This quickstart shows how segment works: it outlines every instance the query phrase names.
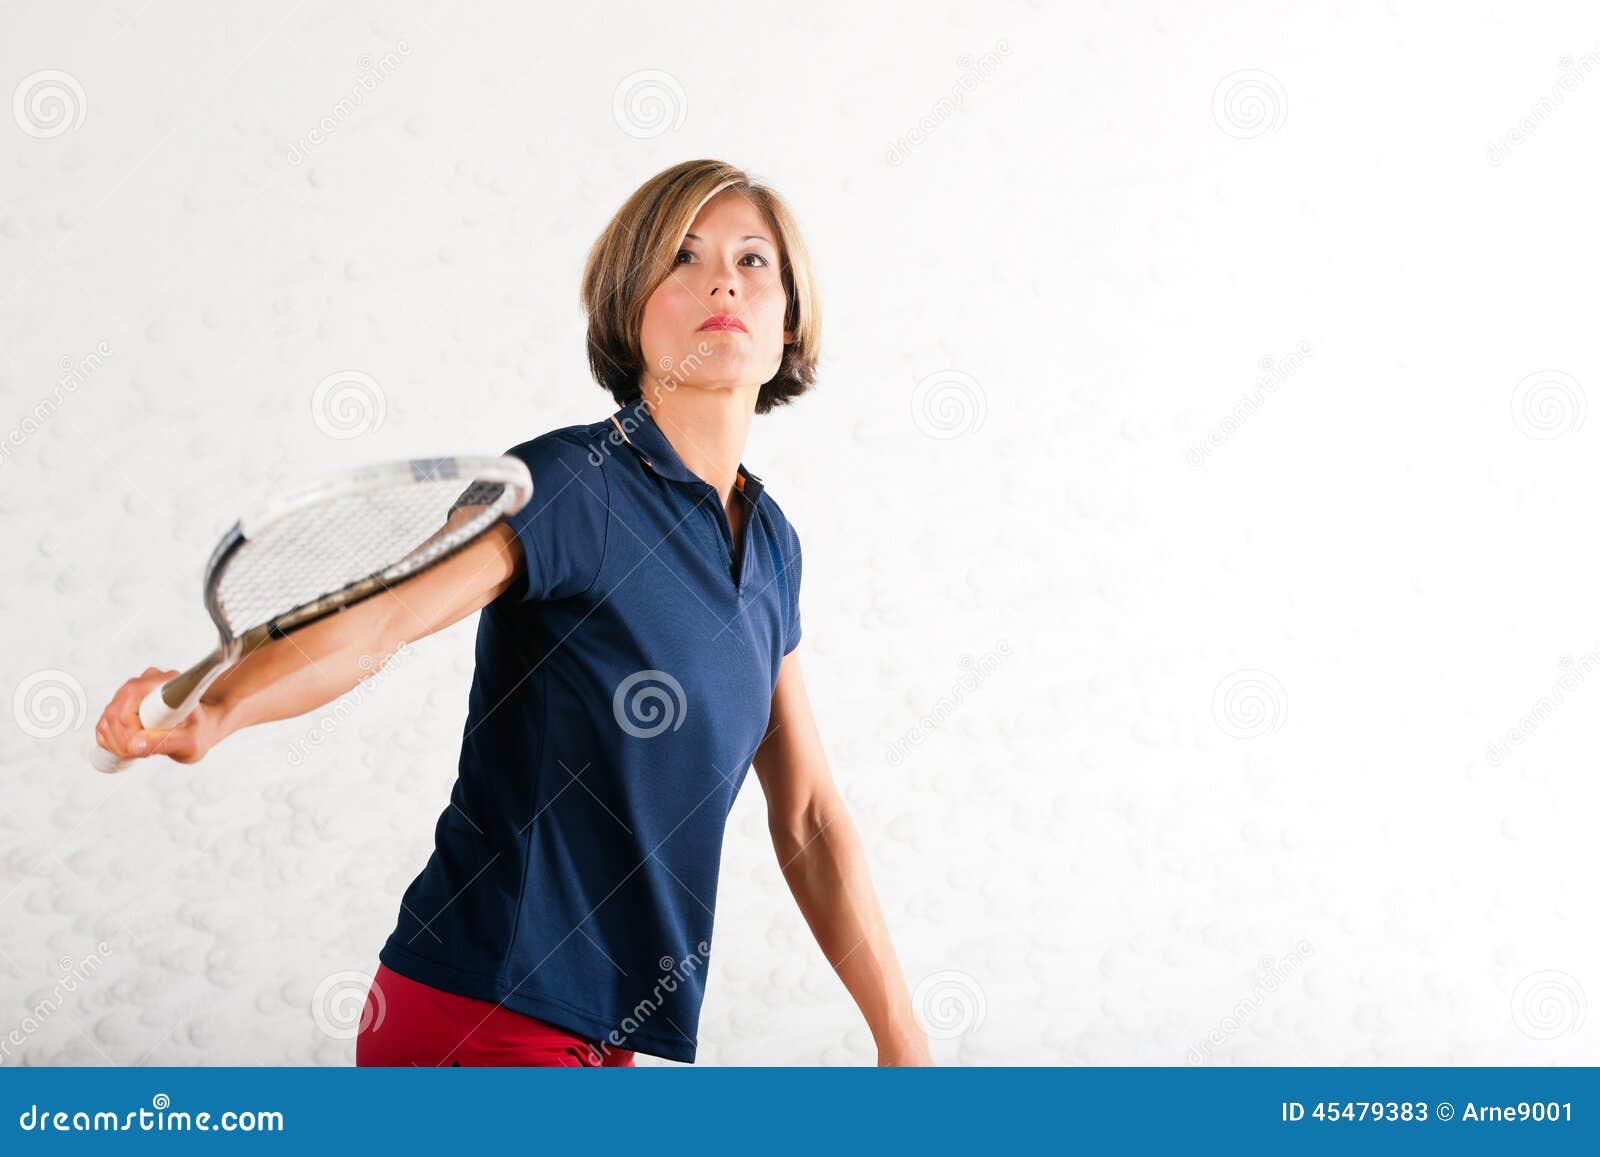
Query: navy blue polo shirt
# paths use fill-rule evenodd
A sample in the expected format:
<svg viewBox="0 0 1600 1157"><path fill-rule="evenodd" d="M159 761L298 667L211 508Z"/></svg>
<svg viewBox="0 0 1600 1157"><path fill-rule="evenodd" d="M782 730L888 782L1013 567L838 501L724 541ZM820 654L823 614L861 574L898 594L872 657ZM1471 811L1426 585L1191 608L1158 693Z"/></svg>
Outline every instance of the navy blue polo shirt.
<svg viewBox="0 0 1600 1157"><path fill-rule="evenodd" d="M434 852L403 898L399 920L379 956L387 967L424 984L506 1006L598 1042L692 1063L710 954L720 858L727 815L766 730L781 660L800 640L801 549L796 533L757 477L740 465L736 492L745 509L742 550L737 548L715 489L688 470L642 402L595 423L562 428L510 448L531 470L535 493L525 508L509 519L525 556L524 576L482 609L457 781L436 826Z"/></svg>

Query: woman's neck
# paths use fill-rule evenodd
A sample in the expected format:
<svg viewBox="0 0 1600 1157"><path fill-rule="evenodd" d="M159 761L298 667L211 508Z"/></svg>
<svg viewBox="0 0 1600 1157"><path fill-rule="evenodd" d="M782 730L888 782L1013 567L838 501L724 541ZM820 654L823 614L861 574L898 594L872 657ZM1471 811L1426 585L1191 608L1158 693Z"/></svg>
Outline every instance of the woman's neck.
<svg viewBox="0 0 1600 1157"><path fill-rule="evenodd" d="M734 486L738 465L744 452L759 387L724 390L699 389L681 386L671 390L647 386L644 394L652 417L686 467L717 490L725 506Z"/></svg>

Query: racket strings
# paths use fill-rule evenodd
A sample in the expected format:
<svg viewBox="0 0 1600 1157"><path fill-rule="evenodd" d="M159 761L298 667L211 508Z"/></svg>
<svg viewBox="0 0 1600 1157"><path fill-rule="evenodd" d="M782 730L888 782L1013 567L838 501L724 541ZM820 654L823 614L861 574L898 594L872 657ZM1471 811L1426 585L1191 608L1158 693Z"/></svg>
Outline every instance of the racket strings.
<svg viewBox="0 0 1600 1157"><path fill-rule="evenodd" d="M378 589L402 581L448 555L492 524L499 512L496 507L506 487L498 482L475 482L464 490L461 478L411 482L364 493L340 495L292 511L248 538L228 560L217 581L217 606L235 636L309 604L347 592L376 575L384 580ZM444 528L453 511L464 506L485 507L446 532Z"/></svg>

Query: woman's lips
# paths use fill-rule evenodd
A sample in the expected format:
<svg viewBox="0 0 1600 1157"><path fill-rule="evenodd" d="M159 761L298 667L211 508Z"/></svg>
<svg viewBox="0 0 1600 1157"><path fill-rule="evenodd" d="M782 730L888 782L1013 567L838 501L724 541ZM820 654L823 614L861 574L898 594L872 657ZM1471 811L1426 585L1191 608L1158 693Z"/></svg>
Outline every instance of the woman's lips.
<svg viewBox="0 0 1600 1157"><path fill-rule="evenodd" d="M699 327L699 331L725 331L748 332L743 322L735 316L730 314L720 314L710 318Z"/></svg>

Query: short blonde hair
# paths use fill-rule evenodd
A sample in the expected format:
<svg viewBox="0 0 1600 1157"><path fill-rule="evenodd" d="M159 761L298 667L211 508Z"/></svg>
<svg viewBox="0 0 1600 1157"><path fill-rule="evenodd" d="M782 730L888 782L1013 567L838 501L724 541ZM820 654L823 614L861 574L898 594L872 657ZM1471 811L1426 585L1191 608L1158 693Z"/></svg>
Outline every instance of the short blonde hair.
<svg viewBox="0 0 1600 1157"><path fill-rule="evenodd" d="M582 279L581 300L588 319L587 339L588 359L593 376L623 406L639 400L645 367L640 336L646 301L673 269L679 248L696 215L711 198L728 189L737 190L762 211L777 235L781 278L786 297L784 329L796 338L786 346L776 375L760 387L755 411L760 414L794 399L814 385L820 342L820 301L807 248L796 220L781 196L734 166L712 159L685 161L660 172L641 185L620 208L591 247Z"/></svg>

